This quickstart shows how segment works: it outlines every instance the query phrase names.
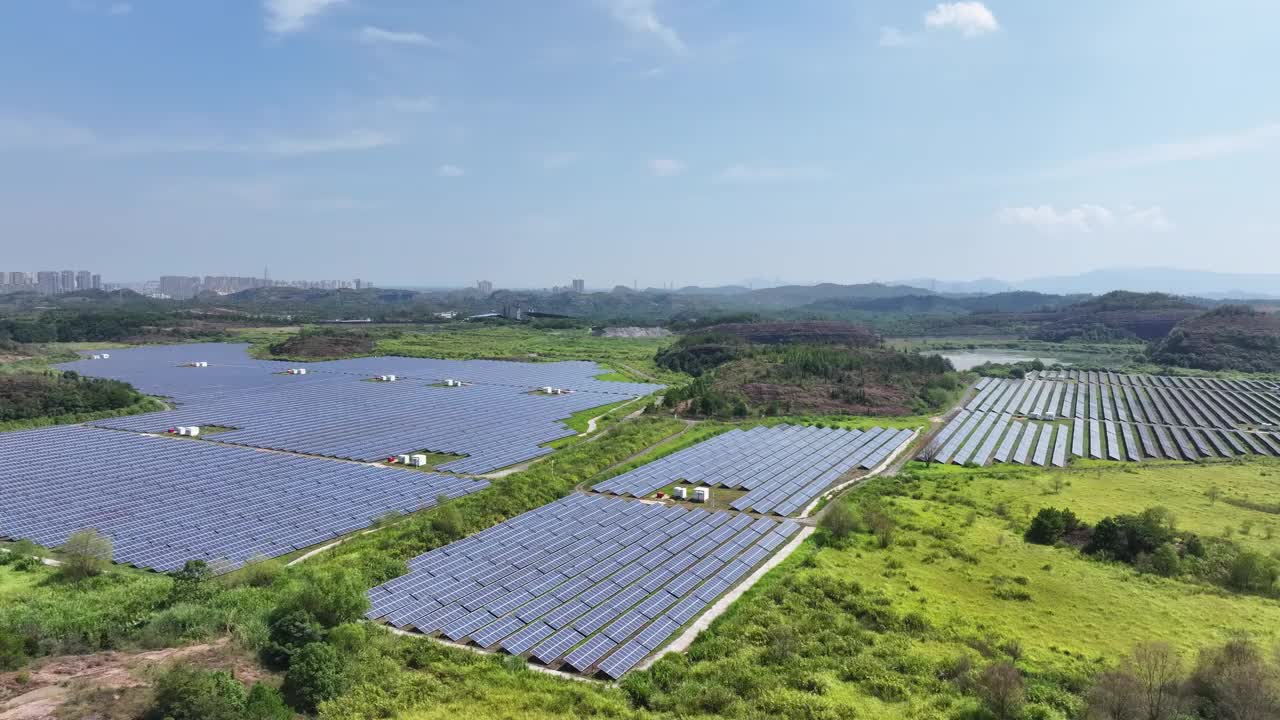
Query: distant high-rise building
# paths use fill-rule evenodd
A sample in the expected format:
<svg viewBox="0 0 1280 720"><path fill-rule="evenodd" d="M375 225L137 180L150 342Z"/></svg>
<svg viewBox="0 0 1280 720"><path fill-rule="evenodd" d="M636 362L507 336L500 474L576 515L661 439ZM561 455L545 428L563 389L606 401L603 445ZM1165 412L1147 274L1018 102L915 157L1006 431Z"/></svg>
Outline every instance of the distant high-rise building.
<svg viewBox="0 0 1280 720"><path fill-rule="evenodd" d="M493 289L493 282L486 280L481 280L477 282L477 289L481 294L488 295L492 293Z"/></svg>
<svg viewBox="0 0 1280 720"><path fill-rule="evenodd" d="M58 272L54 271L39 271L37 274L37 290L40 294L51 295L58 293L60 288L60 277Z"/></svg>
<svg viewBox="0 0 1280 720"><path fill-rule="evenodd" d="M580 279L572 279L572 288L573 292L578 293L584 292L585 285L584 280Z"/></svg>
<svg viewBox="0 0 1280 720"><path fill-rule="evenodd" d="M58 292L63 293L73 292L75 289L75 272L71 270L63 270L60 274L60 282Z"/></svg>
<svg viewBox="0 0 1280 720"><path fill-rule="evenodd" d="M91 274L91 285L92 289L97 290L102 290L102 280L100 274Z"/></svg>
<svg viewBox="0 0 1280 720"><path fill-rule="evenodd" d="M190 299L197 293L200 283L200 277L176 276L161 276L159 284L159 292L174 299Z"/></svg>
<svg viewBox="0 0 1280 720"><path fill-rule="evenodd" d="M75 290L82 291L91 289L92 283L92 274L88 271L78 271L75 276Z"/></svg>

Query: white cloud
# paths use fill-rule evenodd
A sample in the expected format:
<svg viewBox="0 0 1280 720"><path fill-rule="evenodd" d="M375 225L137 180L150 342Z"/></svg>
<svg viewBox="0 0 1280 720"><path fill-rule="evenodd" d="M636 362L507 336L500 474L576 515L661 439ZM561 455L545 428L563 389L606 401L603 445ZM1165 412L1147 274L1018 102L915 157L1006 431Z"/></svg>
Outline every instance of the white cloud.
<svg viewBox="0 0 1280 720"><path fill-rule="evenodd" d="M364 26L358 35L361 42L369 44L405 45L427 47L438 47L439 43L422 33L410 31L394 31L372 26Z"/></svg>
<svg viewBox="0 0 1280 720"><path fill-rule="evenodd" d="M658 157L650 160L649 167L651 174L658 177L670 177L680 175L685 171L686 167L684 163L678 159L666 157Z"/></svg>
<svg viewBox="0 0 1280 720"><path fill-rule="evenodd" d="M925 24L928 29L956 29L968 38L997 31L1000 26L994 15L983 3L974 1L941 3L925 15Z"/></svg>
<svg viewBox="0 0 1280 720"><path fill-rule="evenodd" d="M811 165L777 167L773 166L760 166L741 164L737 164L727 168L721 172L718 178L721 182L742 183L772 183L805 182L825 179L830 176L823 168Z"/></svg>
<svg viewBox="0 0 1280 720"><path fill-rule="evenodd" d="M278 34L288 34L302 30L315 17L347 1L345 0L264 0L264 7L267 15L266 22L269 31Z"/></svg>
<svg viewBox="0 0 1280 720"><path fill-rule="evenodd" d="M1082 204L1073 208L1059 210L1050 205L1002 208L997 214L997 219L1001 224L1029 226L1042 231L1066 231L1086 233L1101 232L1116 229L1128 229L1159 232L1169 231L1175 227L1160 206L1137 208L1125 206L1113 210L1103 206L1091 204Z"/></svg>
<svg viewBox="0 0 1280 720"><path fill-rule="evenodd" d="M451 178L464 176L466 173L465 169L459 166L450 164L443 164L438 167L437 172L437 176Z"/></svg>
<svg viewBox="0 0 1280 720"><path fill-rule="evenodd" d="M129 14L134 9L130 3L122 2L115 2L110 5L107 10L107 14L116 16Z"/></svg>
<svg viewBox="0 0 1280 720"><path fill-rule="evenodd" d="M656 0L605 0L614 19L629 31L640 36L647 36L655 39L671 52L682 53L687 52L687 47L677 32L658 17L656 10Z"/></svg>
<svg viewBox="0 0 1280 720"><path fill-rule="evenodd" d="M882 47L905 47L916 43L917 39L913 36L907 34L895 27L889 26L884 26L880 28L880 34L879 45Z"/></svg>

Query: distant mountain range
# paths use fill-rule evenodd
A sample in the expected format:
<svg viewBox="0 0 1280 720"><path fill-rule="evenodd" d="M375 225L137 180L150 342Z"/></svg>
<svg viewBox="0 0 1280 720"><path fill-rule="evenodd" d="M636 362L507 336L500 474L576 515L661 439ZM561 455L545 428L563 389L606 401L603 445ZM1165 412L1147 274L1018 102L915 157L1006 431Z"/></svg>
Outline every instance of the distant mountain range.
<svg viewBox="0 0 1280 720"><path fill-rule="evenodd" d="M1136 292L1159 292L1216 299L1280 299L1280 274L1246 274L1160 268L1114 268L1092 271L1075 275L1042 277L1016 282L987 278L970 281L945 281L928 278L907 279L901 283L943 294L987 294L1018 290L1057 294L1101 294L1115 290L1126 290Z"/></svg>

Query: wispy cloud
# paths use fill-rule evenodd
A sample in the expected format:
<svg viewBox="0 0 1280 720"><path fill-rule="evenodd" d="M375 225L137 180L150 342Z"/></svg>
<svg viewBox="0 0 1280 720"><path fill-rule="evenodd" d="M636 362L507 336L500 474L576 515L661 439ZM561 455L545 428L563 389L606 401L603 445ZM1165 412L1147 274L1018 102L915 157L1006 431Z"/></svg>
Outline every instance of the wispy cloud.
<svg viewBox="0 0 1280 720"><path fill-rule="evenodd" d="M657 177L670 177L682 174L686 169L685 163L677 159L668 157L658 157L650 160L649 165L649 169L651 174Z"/></svg>
<svg viewBox="0 0 1280 720"><path fill-rule="evenodd" d="M122 2L114 2L107 9L107 14L117 16L122 15L126 15L132 12L133 8L130 3Z"/></svg>
<svg viewBox="0 0 1280 720"><path fill-rule="evenodd" d="M451 178L466 176L466 170L459 166L451 164L442 164L437 169L437 175L440 177Z"/></svg>
<svg viewBox="0 0 1280 720"><path fill-rule="evenodd" d="M130 14L134 8L130 2L106 2L99 0L72 0L71 5L72 9L80 12L113 16L122 16Z"/></svg>
<svg viewBox="0 0 1280 720"><path fill-rule="evenodd" d="M345 0L264 0L264 8L266 12L266 24L269 31L276 34L290 34L304 29L309 22L319 15L347 1Z"/></svg>
<svg viewBox="0 0 1280 720"><path fill-rule="evenodd" d="M127 137L105 136L91 129L76 125L55 117L0 115L0 150L79 150L106 155L205 154L223 153L292 156L370 150L396 144L399 140L395 136L376 130L356 129L316 135L261 133L241 138L218 135L167 136L155 134Z"/></svg>
<svg viewBox="0 0 1280 720"><path fill-rule="evenodd" d="M640 37L647 37L655 40L669 51L677 53L687 53L687 46L677 32L659 18L656 8L657 0L605 0L613 19L630 32Z"/></svg>
<svg viewBox="0 0 1280 720"><path fill-rule="evenodd" d="M722 171L717 178L722 182L751 184L766 183L811 182L829 178L829 173L823 168L813 165L785 166L764 166L741 164L735 164Z"/></svg>
<svg viewBox="0 0 1280 720"><path fill-rule="evenodd" d="M439 47L440 43L422 33L413 31L395 31L372 26L365 26L358 32L358 37L361 43L379 45L399 45L429 47Z"/></svg>
<svg viewBox="0 0 1280 720"><path fill-rule="evenodd" d="M1112 173L1182 162L1214 159L1262 149L1280 144L1280 123L1273 123L1240 130L1099 153L1078 158L1038 174L1041 179L1058 179Z"/></svg>
<svg viewBox="0 0 1280 720"><path fill-rule="evenodd" d="M932 30L947 29L957 30L967 37L973 37L997 31L1000 26L995 16L983 3L974 1L941 3L925 14L925 27Z"/></svg>
<svg viewBox="0 0 1280 720"><path fill-rule="evenodd" d="M1002 208L995 217L1000 224L1027 226L1042 231L1065 231L1085 233L1100 232L1117 229L1128 229L1159 232L1172 230L1175 226L1160 206L1153 206L1146 208L1122 207L1115 209L1093 204L1082 204L1076 207L1059 210L1051 205Z"/></svg>

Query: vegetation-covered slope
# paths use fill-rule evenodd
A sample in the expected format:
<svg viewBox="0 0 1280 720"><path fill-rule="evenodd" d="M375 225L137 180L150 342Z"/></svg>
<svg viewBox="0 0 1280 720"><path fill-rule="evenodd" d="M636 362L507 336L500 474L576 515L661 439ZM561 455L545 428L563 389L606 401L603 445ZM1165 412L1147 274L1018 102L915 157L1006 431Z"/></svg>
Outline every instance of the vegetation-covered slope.
<svg viewBox="0 0 1280 720"><path fill-rule="evenodd" d="M1211 370L1233 370L1251 372L1280 372L1280 315L1264 313L1242 306L1225 306L1182 321L1163 338L1153 343L1149 353L1153 361L1166 365Z"/></svg>
<svg viewBox="0 0 1280 720"><path fill-rule="evenodd" d="M1201 308L1185 300L1160 293L1138 293L1116 291L1057 310L1053 317L1047 318L1033 334L1034 339L1058 342L1076 340L1099 341L1114 341L1139 339L1149 341L1162 337L1180 322L1201 312Z"/></svg>

